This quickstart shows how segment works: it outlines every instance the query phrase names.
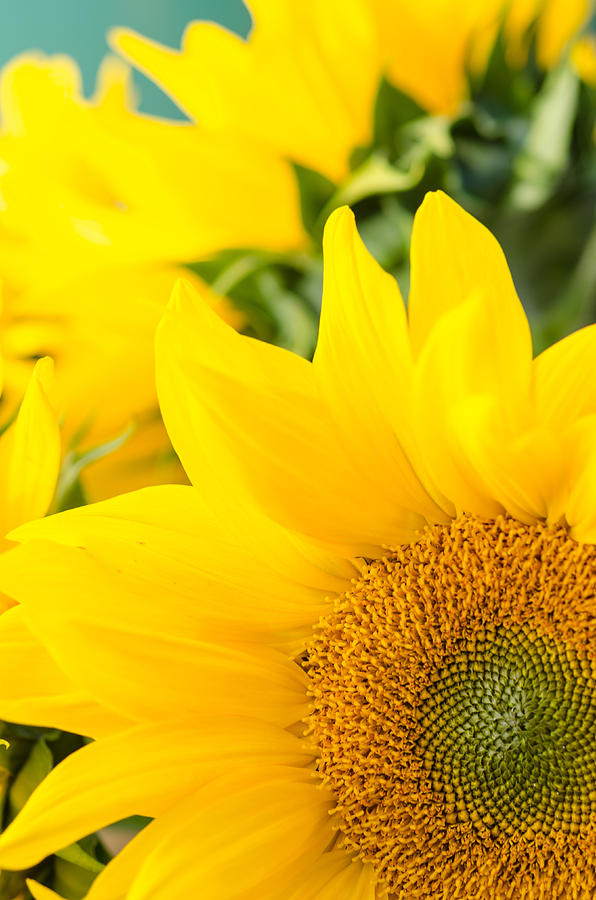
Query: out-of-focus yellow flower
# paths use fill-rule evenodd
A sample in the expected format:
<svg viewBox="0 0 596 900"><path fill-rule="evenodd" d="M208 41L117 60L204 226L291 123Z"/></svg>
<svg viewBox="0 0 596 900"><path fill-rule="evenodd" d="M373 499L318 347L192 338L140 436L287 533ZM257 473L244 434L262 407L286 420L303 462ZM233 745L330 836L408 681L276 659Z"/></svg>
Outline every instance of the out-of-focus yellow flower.
<svg viewBox="0 0 596 900"><path fill-rule="evenodd" d="M4 552L13 544L4 537L13 528L46 515L53 498L60 467L61 443L57 416L53 400L54 390L54 368L52 359L45 357L35 364L16 417L0 435L0 552ZM59 669L37 638L28 629L21 629L17 642L10 640L2 648L2 654L12 675L21 670L24 677L15 690L7 684L5 719L11 720L12 702L18 698L19 711L31 701L35 710L35 724L60 727L79 732L92 734L97 726L102 733L101 710L97 716L91 698L79 689ZM0 593L0 614L14 606L14 600ZM119 716L105 719L105 727L121 726L124 720ZM40 678L34 663L35 659L41 660L45 672ZM63 710L66 718L60 722Z"/></svg>
<svg viewBox="0 0 596 900"><path fill-rule="evenodd" d="M579 31L587 18L590 5L589 0L462 0L432 0L422 3L412 0L371 0L380 27L389 78L431 112L453 114L467 94L468 69L478 71L484 68L498 32L502 29L509 62L514 66L521 66L527 58L531 41L535 37L537 61L545 70L556 64L568 43Z"/></svg>
<svg viewBox="0 0 596 900"><path fill-rule="evenodd" d="M63 436L65 444L77 443L82 449L112 441L130 427L131 433L121 446L83 471L82 478L92 497L99 498L151 483L180 479L182 473L177 468L166 433L157 419L154 368L154 334L176 275L183 271L209 303L231 323L236 324L242 320L224 300L213 294L202 281L187 271L166 266L148 265L111 269L78 277L70 283L45 293L31 290L7 299L4 308L4 331L0 336L0 343L4 359L6 404L10 409L22 394L34 358L42 352L51 352L56 360L55 394L57 407L63 420Z"/></svg>
<svg viewBox="0 0 596 900"><path fill-rule="evenodd" d="M519 62L528 49L530 27L537 21L537 57L544 66L554 65L587 16L588 1L530 0L496 0L455 2L451 0L356 0L327 2L288 0L249 0L254 26L247 42L213 23L195 22L188 26L179 52L120 28L112 33L113 45L165 89L199 125L215 133L237 133L336 180L345 175L351 150L370 141L373 124L373 109L379 80L383 74L430 112L453 114L467 94L467 69L483 67L501 26L511 47L511 58Z"/></svg>
<svg viewBox="0 0 596 900"><path fill-rule="evenodd" d="M53 391L53 361L46 357L37 362L31 375L16 417L0 435L0 540L16 526L45 515L53 497L60 466L61 444L56 411L51 398Z"/></svg>
<svg viewBox="0 0 596 900"><path fill-rule="evenodd" d="M535 39L536 58L540 66L545 69L555 66L565 50L577 35L587 20L594 4L591 0L510 0L504 27L504 34L507 44L509 58L513 65L523 64L527 56L531 40Z"/></svg>
<svg viewBox="0 0 596 900"><path fill-rule="evenodd" d="M99 875L86 900L179 900L184 897L259 897L275 900L381 900L419 895L421 883L429 896L592 900L596 886L594 846L596 771L596 460L595 325L577 332L533 359L529 327L500 247L489 232L443 194L428 195L415 219L407 312L396 283L365 250L348 209L337 210L326 225L322 319L314 362L235 333L183 284L176 292L158 333L157 370L162 412L193 486L157 486L31 523L11 535L23 545L0 557L0 585L22 604L0 619L0 640L11 653L24 629L31 628L76 684L132 724L76 751L50 773L0 839L0 863L25 868L84 835L133 813L154 818ZM48 712L16 701L9 708L28 721ZM0 653L0 715L5 709L5 660ZM19 694L20 670L9 689Z"/></svg>
<svg viewBox="0 0 596 900"><path fill-rule="evenodd" d="M596 88L596 35L590 34L585 37L578 40L573 46L571 52L571 59L581 79L587 84Z"/></svg>
<svg viewBox="0 0 596 900"><path fill-rule="evenodd" d="M45 356L35 364L16 416L0 434L0 554L15 546L6 536L12 529L44 516L53 500L60 468L61 452L60 430L54 401L55 385L53 360ZM19 671L23 677L8 681L6 685L4 720L14 720L13 703L17 704L20 715L25 708L25 719L29 718L30 724L52 727L87 735L111 733L130 724L127 718L99 707L90 695L76 686L56 664L30 629L20 627L17 634L7 625L7 642L1 646L1 655L13 676ZM0 614L16 606L14 600L0 593ZM28 716L30 706L33 714Z"/></svg>
<svg viewBox="0 0 596 900"><path fill-rule="evenodd" d="M54 286L76 275L116 265L191 261L228 246L255 246L281 250L298 245L303 240L297 198L288 167L240 142L206 134L186 123L166 122L132 113L127 66L109 58L100 73L96 97L88 102L82 98L79 70L70 58L24 56L5 67L0 85L2 128L0 136L0 196L2 203L0 222L0 266L4 277L17 284Z"/></svg>
<svg viewBox="0 0 596 900"><path fill-rule="evenodd" d="M153 371L153 338L156 324L176 278L187 271L178 265L229 245L253 245L279 248L298 245L302 238L296 190L288 166L225 138L201 135L192 125L164 123L131 113L126 66L111 59L102 68L97 95L91 103L82 99L79 71L70 59L25 56L6 67L1 81L2 129L0 136L0 278L3 284L2 334L0 338L5 364L5 404L17 404L35 359L47 352L56 360L56 402L64 424L65 442L84 431L84 447L113 439L133 420L143 422L156 407ZM136 476L148 484L161 476L138 461ZM240 321L228 304L213 295L213 303L230 322ZM198 279L193 279L198 289L208 292ZM126 488L121 479L113 490ZM163 452L169 446L163 432Z"/></svg>
<svg viewBox="0 0 596 900"><path fill-rule="evenodd" d="M345 174L351 149L370 140L372 123L371 112L383 66L374 22L367 4L359 0L308 0L304 2L255 0L249 6L255 22L248 42L212 22L193 22L187 27L180 53L128 31L116 30L111 37L115 46L165 89L180 106L203 127L213 133L235 134L252 139L260 146L338 180Z"/></svg>

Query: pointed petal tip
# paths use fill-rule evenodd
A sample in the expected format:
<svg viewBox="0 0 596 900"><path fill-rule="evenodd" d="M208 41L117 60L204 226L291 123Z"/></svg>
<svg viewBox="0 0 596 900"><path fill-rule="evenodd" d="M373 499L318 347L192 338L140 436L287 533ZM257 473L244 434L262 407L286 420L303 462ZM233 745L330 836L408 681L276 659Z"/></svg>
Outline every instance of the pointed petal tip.
<svg viewBox="0 0 596 900"><path fill-rule="evenodd" d="M164 317L166 317L170 314L177 314L196 310L201 304L200 302L201 298L197 291L189 280L185 278L178 278L173 286L171 295L167 305Z"/></svg>
<svg viewBox="0 0 596 900"><path fill-rule="evenodd" d="M442 211L452 211L456 210L463 211L462 207L452 198L448 194L441 190L426 191L426 193L421 204L416 214L417 218L418 216L430 213L438 213Z"/></svg>
<svg viewBox="0 0 596 900"><path fill-rule="evenodd" d="M350 223L355 224L355 216L351 208L347 205L342 205L331 212L326 221L325 230L326 231L332 228L337 228L342 223Z"/></svg>
<svg viewBox="0 0 596 900"><path fill-rule="evenodd" d="M55 368L54 360L49 356L44 356L37 361L33 370L33 376L40 385L47 391L48 387L51 383L54 376Z"/></svg>
<svg viewBox="0 0 596 900"><path fill-rule="evenodd" d="M126 46L129 39L135 37L135 33L133 30L120 26L115 26L108 29L106 39L108 44L113 50L126 52Z"/></svg>
<svg viewBox="0 0 596 900"><path fill-rule="evenodd" d="M62 900L61 896L52 890L37 882L31 879L26 879L27 886L34 900Z"/></svg>
<svg viewBox="0 0 596 900"><path fill-rule="evenodd" d="M351 233L357 233L357 229L355 216L351 208L347 204L335 209L329 216L325 224L323 239L323 247L324 253L330 251L332 242L340 235L347 236Z"/></svg>

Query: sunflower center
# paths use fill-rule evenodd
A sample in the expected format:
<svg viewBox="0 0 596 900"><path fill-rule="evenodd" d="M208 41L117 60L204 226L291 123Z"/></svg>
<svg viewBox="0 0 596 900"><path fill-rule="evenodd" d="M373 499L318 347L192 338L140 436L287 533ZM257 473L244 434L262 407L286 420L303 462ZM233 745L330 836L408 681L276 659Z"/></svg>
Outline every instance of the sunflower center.
<svg viewBox="0 0 596 900"><path fill-rule="evenodd" d="M308 656L313 709L309 722L319 753L319 772L337 798L336 814L344 847L373 865L379 878L396 897L505 898L589 898L596 890L596 548L575 543L563 528L523 524L507 518L486 522L465 515L448 526L429 527L416 544L394 549L387 557L366 567L352 590L337 600L334 610L318 627Z"/></svg>
<svg viewBox="0 0 596 900"><path fill-rule="evenodd" d="M431 679L427 695L422 699L419 717L420 734L416 748L432 781L433 790L452 808L451 821L483 823L496 836L521 830L532 836L532 831L577 833L590 824L596 792L596 694L591 662L552 639L536 634L532 628L499 628L479 634Z"/></svg>

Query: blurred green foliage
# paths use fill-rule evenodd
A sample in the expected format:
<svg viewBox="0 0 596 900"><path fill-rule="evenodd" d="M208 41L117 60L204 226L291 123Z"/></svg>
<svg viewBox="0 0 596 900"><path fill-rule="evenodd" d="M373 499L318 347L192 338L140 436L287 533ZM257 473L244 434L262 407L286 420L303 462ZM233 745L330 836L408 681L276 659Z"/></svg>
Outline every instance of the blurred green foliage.
<svg viewBox="0 0 596 900"><path fill-rule="evenodd" d="M0 813L3 829L14 819L38 784L47 776L53 767L75 750L87 743L83 738L56 730L2 723L0 727L0 734L3 742L0 748ZM92 836L42 861L30 870L22 872L4 871L0 873L0 900L32 900L26 885L26 879L31 878L48 886L70 900L80 900L87 892L92 881L108 860L109 856L96 836Z"/></svg>
<svg viewBox="0 0 596 900"><path fill-rule="evenodd" d="M312 237L314 253L307 258L287 256L274 261L270 256L236 251L194 268L217 288L226 290L246 312L255 335L309 356L315 345L322 275L319 249L325 220L334 207L347 203L355 210L361 235L380 263L397 277L405 297L408 292L410 235L414 214L428 190L443 189L493 231L505 251L519 295L529 315L536 353L575 329L596 320L596 149L593 136L596 122L596 91L583 83L567 59L546 75L537 68L531 52L525 68L515 71L506 64L504 46L498 41L483 76L471 79L471 96L456 118L429 116L409 98L387 83L382 83L377 97L373 143L353 153L351 174L341 186L333 186L318 174L296 167L305 225Z"/></svg>

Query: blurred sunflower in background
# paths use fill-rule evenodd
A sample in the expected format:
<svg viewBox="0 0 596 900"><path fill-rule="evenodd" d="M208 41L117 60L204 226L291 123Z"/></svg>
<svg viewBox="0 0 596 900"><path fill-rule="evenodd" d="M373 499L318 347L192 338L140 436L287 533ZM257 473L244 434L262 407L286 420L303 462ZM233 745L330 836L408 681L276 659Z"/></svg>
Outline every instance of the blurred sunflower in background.
<svg viewBox="0 0 596 900"><path fill-rule="evenodd" d="M3 718L0 775L5 834L0 841L0 900L179 900L183 897L276 900L394 900L409 898L591 898L596 891L595 482L594 329L596 286L596 55L587 0L489 0L485 3L395 0L250 0L251 27L245 37L206 20L189 23L179 50L118 27L89 99L73 59L30 52L11 61L0 76L0 352L5 380L0 405L0 487L4 493L0 591L0 714ZM140 112L130 64L163 88L185 117L177 121ZM125 819L136 836L113 860L96 831Z"/></svg>
<svg viewBox="0 0 596 900"><path fill-rule="evenodd" d="M1 87L2 115L0 193L4 205L0 212L0 272L4 282L3 343L6 373L6 405L18 393L35 357L51 352L57 367L57 399L65 424L65 440L77 450L91 448L116 439L135 417L138 423L133 455L137 470L126 471L126 458L110 459L108 473L99 479L99 494L146 483L161 474L163 480L173 479L173 463L155 472L139 465L154 443L162 453L167 445L156 418L152 351L154 331L174 281L183 272L176 262L237 242L273 245L293 240L282 234L283 220L254 219L252 212L257 202L267 211L266 193L293 189L283 171L277 180L275 163L265 166L248 152L240 167L226 140L196 140L196 128L162 123L134 115L126 68L110 59L100 72L97 94L90 102L82 99L79 70L69 58L23 57L4 70ZM224 299L210 295L212 304L231 322L241 321ZM299 221L287 225L299 241Z"/></svg>
<svg viewBox="0 0 596 900"><path fill-rule="evenodd" d="M0 587L20 602L0 619L1 640L10 647L32 632L69 677L101 706L131 721L67 758L44 781L0 840L0 864L26 868L82 836L133 813L154 817L94 881L87 900L209 898L257 896L274 900L449 898L591 898L596 888L596 636L595 399L590 380L596 337L594 326L577 332L533 359L529 327L502 253L488 231L443 194L430 194L414 220L411 287L407 314L396 283L365 250L348 209L335 212L326 228L323 312L314 362L233 332L187 284L178 289L160 327L157 346L158 387L167 430L194 486L157 486L24 525L11 536L23 545L0 558ZM48 713L29 693L26 676L14 677L9 707L34 723ZM30 885L35 897L45 900L50 891Z"/></svg>
<svg viewBox="0 0 596 900"><path fill-rule="evenodd" d="M540 347L591 318L593 278L590 234L593 205L592 105L566 52L590 14L586 1L455 4L441 0L426 4L350 0L348 5L255 2L250 7L254 25L246 40L210 22L190 23L180 52L119 29L112 36L112 45L168 92L191 121L175 122L138 114L126 67L111 58L102 65L94 98L84 100L77 66L66 57L23 56L6 67L1 85L0 186L0 274L4 287L4 352L7 360L6 407L20 394L34 360L48 353L56 360L58 401L68 453L63 507L152 483L183 479L158 414L153 387L152 336L163 305L182 265L227 320L262 338L310 356L315 345L321 275L319 248L323 222L333 208L347 202L354 207L367 244L406 289L412 214L427 189L443 187L490 225L505 243L527 303Z"/></svg>
<svg viewBox="0 0 596 900"><path fill-rule="evenodd" d="M276 267L257 253L228 253L196 269L250 312L256 334L309 356L315 345L321 273L318 251L325 217L343 202L353 206L366 243L406 290L409 274L408 252L413 214L427 190L442 187L491 227L505 246L528 310L540 348L592 319L595 276L592 264L594 196L593 140L594 120L593 88L582 83L580 71L592 81L594 50L585 42L569 57L592 10L585 0L570 2L429 2L352 0L348 3L280 3L256 0L249 6L254 22L247 41L211 22L190 23L179 52L123 29L113 31L111 45L162 87L198 126L212 133L237 135L293 164L305 226L313 242L309 258L284 258Z"/></svg>
<svg viewBox="0 0 596 900"><path fill-rule="evenodd" d="M61 444L57 416L53 400L54 391L53 362L48 358L42 358L36 364L14 416L4 427L0 435L0 552L7 552L13 544L4 536L13 528L44 515L50 507L54 496L60 468ZM34 728L0 722L0 817L3 825L10 821L22 807L34 788L54 765L83 744L84 740L74 734L64 734L55 728L56 719L53 714L50 728ZM77 733L86 730L83 695L52 662L40 641L31 633L25 643L13 647L12 657L7 646L2 647L6 682L7 712L10 706L8 699L12 673L18 669L24 671L30 693L46 692L56 673L69 697L74 722L78 713ZM73 846L60 856L47 859L36 873L58 889L68 891L74 885L84 892L102 867L95 851L103 852L96 839L89 836L85 845L94 852L91 856L81 844ZM20 900L26 895L26 872L0 872L0 896L5 900ZM0 609L2 613L15 606L15 600L4 594L0 594ZM40 681L36 682L36 672L43 657L46 669ZM19 713L24 710L19 702Z"/></svg>

